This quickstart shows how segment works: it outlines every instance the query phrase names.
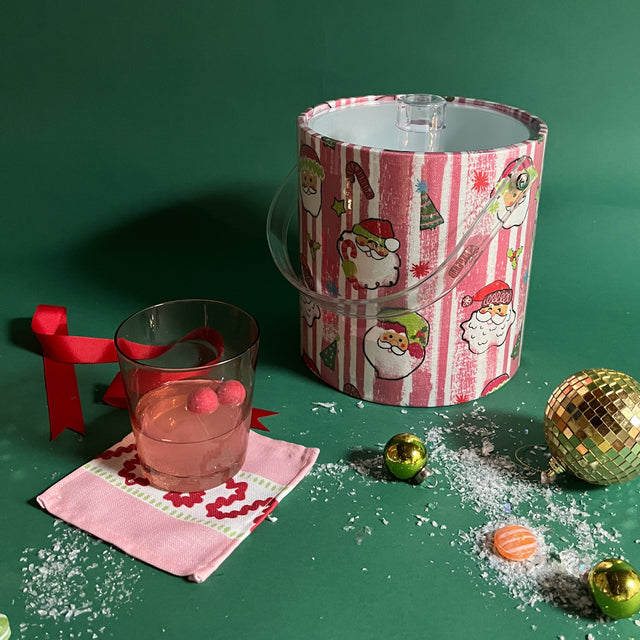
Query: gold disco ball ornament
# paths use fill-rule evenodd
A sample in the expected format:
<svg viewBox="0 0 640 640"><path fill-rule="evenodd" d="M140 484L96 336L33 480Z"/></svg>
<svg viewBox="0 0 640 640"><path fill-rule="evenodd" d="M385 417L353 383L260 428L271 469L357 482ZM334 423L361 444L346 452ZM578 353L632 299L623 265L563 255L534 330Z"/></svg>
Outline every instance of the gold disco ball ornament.
<svg viewBox="0 0 640 640"><path fill-rule="evenodd" d="M609 369L598 368L583 370L567 378L553 392L547 403L544 418L544 430L547 443L551 453L550 468L545 475L548 480L553 480L557 474L566 471L585 481L600 485L620 484L631 480L640 474L640 384L628 375Z"/></svg>

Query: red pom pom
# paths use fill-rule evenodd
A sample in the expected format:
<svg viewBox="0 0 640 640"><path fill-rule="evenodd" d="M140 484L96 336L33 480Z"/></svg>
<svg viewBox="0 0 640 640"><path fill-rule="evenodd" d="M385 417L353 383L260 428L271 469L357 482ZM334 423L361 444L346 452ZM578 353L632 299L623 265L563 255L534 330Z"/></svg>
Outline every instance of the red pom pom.
<svg viewBox="0 0 640 640"><path fill-rule="evenodd" d="M236 407L242 404L246 396L246 391L244 386L239 380L227 380L222 383L218 390L218 398L221 404L224 406Z"/></svg>
<svg viewBox="0 0 640 640"><path fill-rule="evenodd" d="M188 396L187 403L187 407L188 411L198 414L210 414L216 411L219 405L219 400L215 391L208 387L203 387L194 391Z"/></svg>

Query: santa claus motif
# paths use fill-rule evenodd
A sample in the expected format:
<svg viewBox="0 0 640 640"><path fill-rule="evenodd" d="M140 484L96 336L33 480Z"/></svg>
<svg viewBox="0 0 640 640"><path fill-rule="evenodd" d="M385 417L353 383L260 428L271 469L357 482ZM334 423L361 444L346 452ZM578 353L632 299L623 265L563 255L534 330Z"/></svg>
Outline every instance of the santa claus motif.
<svg viewBox="0 0 640 640"><path fill-rule="evenodd" d="M502 223L505 229L521 225L525 220L529 206L529 196L531 188L538 176L537 172L530 157L524 156L512 161L505 167L500 178L491 193L492 198L497 191L498 195L494 203L495 211L498 218Z"/></svg>
<svg viewBox="0 0 640 640"><path fill-rule="evenodd" d="M400 258L396 253L401 245L395 237L391 223L386 220L369 218L354 225L351 231L344 231L338 239L337 248L345 275L354 288L372 290L381 287L390 287L396 284L399 278Z"/></svg>
<svg viewBox="0 0 640 640"><path fill-rule="evenodd" d="M321 317L321 311L319 305L313 301L313 299L305 294L300 294L300 302L301 314L308 327L312 327L314 322Z"/></svg>
<svg viewBox="0 0 640 640"><path fill-rule="evenodd" d="M481 304L480 308L472 313L468 320L461 324L462 332L462 339L467 342L470 350L476 354L484 353L491 347L501 346L506 340L508 332L516 317L516 313L511 306L513 291L506 283L497 280L479 290L475 296L465 296L462 300L462 306L467 307L476 302Z"/></svg>
<svg viewBox="0 0 640 640"><path fill-rule="evenodd" d="M377 378L395 380L407 377L421 365L425 358L425 350L429 337L429 325L426 319L416 313L399 312L399 315L386 315L365 333L363 340L363 348L367 361L374 367Z"/></svg>
<svg viewBox="0 0 640 640"><path fill-rule="evenodd" d="M308 145L302 144L298 161L299 183L299 190L300 198L303 209L313 217L317 217L320 213L322 201L322 182L325 176L324 170L316 153L313 148Z"/></svg>

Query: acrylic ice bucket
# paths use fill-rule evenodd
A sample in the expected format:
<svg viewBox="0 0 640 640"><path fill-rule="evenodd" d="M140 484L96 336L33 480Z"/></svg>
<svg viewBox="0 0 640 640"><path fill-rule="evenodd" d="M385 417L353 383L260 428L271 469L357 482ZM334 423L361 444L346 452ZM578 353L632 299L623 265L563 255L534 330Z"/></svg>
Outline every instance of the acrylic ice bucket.
<svg viewBox="0 0 640 640"><path fill-rule="evenodd" d="M301 114L298 119L298 163L273 199L268 219L268 242L279 271L299 290L302 358L308 367L324 382L356 398L389 405L425 407L445 406L478 399L505 384L517 371L522 351L524 324L547 127L539 118L515 108L486 101L418 94L371 96L328 101ZM295 251L291 250L290 236L296 228Z"/></svg>

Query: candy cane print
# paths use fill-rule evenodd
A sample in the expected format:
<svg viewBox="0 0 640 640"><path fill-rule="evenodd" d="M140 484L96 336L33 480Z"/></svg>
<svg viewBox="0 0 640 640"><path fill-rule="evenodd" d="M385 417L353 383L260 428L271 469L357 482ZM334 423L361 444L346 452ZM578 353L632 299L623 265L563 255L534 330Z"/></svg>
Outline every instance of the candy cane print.
<svg viewBox="0 0 640 640"><path fill-rule="evenodd" d="M341 266L348 281L353 283L356 270L356 266L354 260L357 258L358 250L352 239L345 239L339 249L339 251L342 258Z"/></svg>
<svg viewBox="0 0 640 640"><path fill-rule="evenodd" d="M351 239L347 239L342 243L341 250L341 255L344 260L351 260L356 258L358 250L355 244Z"/></svg>
<svg viewBox="0 0 640 640"><path fill-rule="evenodd" d="M346 166L346 178L354 184L356 177L363 193L369 200L373 199L375 194L363 169L356 161L349 161Z"/></svg>

